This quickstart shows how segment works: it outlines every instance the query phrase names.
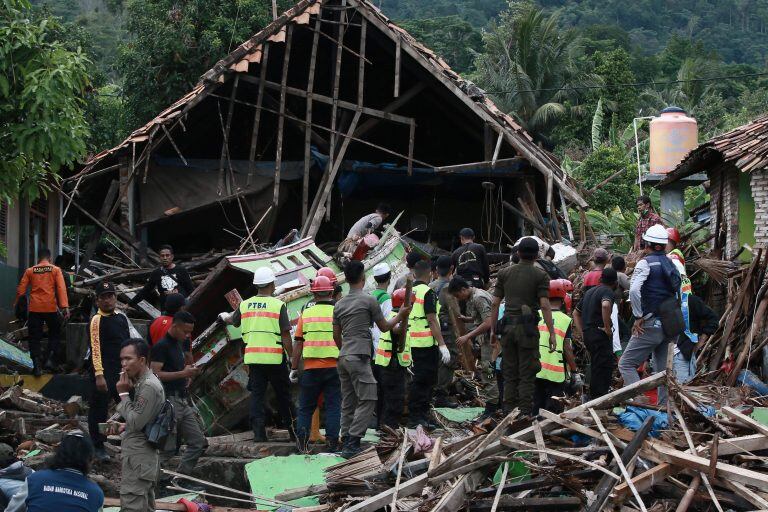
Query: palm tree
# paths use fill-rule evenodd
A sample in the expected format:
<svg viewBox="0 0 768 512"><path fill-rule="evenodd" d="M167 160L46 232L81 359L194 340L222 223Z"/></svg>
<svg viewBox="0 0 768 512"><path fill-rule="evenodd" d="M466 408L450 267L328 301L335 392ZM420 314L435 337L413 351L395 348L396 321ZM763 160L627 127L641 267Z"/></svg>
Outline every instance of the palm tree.
<svg viewBox="0 0 768 512"><path fill-rule="evenodd" d="M556 122L567 113L568 100L574 100L584 86L601 83L599 77L579 70L573 63L580 49L575 31L562 29L558 23L558 13L547 15L533 4L512 4L484 34L485 52L478 57L476 64L479 82L495 99L500 107L518 119L527 131L539 140L543 139Z"/></svg>

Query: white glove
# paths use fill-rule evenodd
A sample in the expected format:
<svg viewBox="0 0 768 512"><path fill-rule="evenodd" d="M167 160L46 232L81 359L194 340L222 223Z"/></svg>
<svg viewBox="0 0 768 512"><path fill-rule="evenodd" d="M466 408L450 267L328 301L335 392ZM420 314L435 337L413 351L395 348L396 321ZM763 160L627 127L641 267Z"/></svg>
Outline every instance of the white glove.
<svg viewBox="0 0 768 512"><path fill-rule="evenodd" d="M451 359L451 355L447 346L443 345L439 345L439 349L441 356L441 360L444 365L448 365L450 363Z"/></svg>
<svg viewBox="0 0 768 512"><path fill-rule="evenodd" d="M289 379L291 383L298 383L299 379L299 374L298 370L296 370L292 369L291 371L290 369Z"/></svg>
<svg viewBox="0 0 768 512"><path fill-rule="evenodd" d="M231 324L233 319L234 313L221 312L220 314L219 312L218 318L222 323L227 324Z"/></svg>

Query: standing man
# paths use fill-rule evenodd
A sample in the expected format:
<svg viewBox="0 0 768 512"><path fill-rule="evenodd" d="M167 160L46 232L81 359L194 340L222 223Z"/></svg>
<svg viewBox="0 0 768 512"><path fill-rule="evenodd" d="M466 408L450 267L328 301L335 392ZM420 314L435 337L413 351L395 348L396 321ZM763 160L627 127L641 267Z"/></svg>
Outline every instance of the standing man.
<svg viewBox="0 0 768 512"><path fill-rule="evenodd" d="M660 312L664 303L678 294L681 286L681 277L674 265L666 255L665 250L668 239L666 230L662 225L658 224L650 227L643 237L646 244L646 256L637 263L633 273L630 288L630 299L635 320L632 330L632 335L626 348L619 361L619 370L626 386L639 381L637 369L651 354L654 372L666 371L668 344L675 339L668 339L664 332L660 317ZM664 403L666 399L666 387L660 386L658 392L658 404Z"/></svg>
<svg viewBox="0 0 768 512"><path fill-rule="evenodd" d="M143 300L148 298L152 290L156 290L160 298L160 309L164 309L165 300L167 296L173 293L179 293L186 297L190 295L194 289L194 286L187 270L183 267L174 263L174 254L171 245L162 245L159 250L161 265L152 271L147 282L141 290L129 301L128 306L134 307Z"/></svg>
<svg viewBox="0 0 768 512"><path fill-rule="evenodd" d="M378 303L372 296L363 292L365 281L364 264L354 260L347 263L344 272L350 292L336 303L333 313L333 336L337 346L340 347L338 370L341 385L342 405L340 435L344 443L341 456L349 459L361 451L360 442L366 431L375 411L377 399L377 383L372 371L371 356L373 348L371 328L375 323L383 333L390 331L396 324L406 318L411 308L402 308L398 314L389 320L385 320Z"/></svg>
<svg viewBox="0 0 768 512"><path fill-rule="evenodd" d="M176 471L186 475L191 475L192 471L208 446L201 420L195 408L191 406L188 390L189 382L200 373L200 369L187 363L191 358L191 346L190 337L194 327L195 320L191 312L181 311L175 314L168 332L151 349L151 368L162 384L166 398L173 404L177 427L177 436L187 445ZM175 438L170 441L161 454L162 461L167 462L174 454L177 443Z"/></svg>
<svg viewBox="0 0 768 512"><path fill-rule="evenodd" d="M162 409L165 399L162 384L149 368L149 346L142 338L131 338L124 343L120 353L120 359L123 370L116 385L120 400L116 410L125 421L125 428L122 435L121 448L122 467L120 489L120 512L146 512L155 510L154 490L159 474L159 462L158 449L149 444L144 430L147 425L153 422Z"/></svg>
<svg viewBox="0 0 768 512"><path fill-rule="evenodd" d="M496 321L491 315L493 296L483 289L471 287L462 277L454 277L449 284L449 291L455 299L466 303L466 312L476 326L473 330L457 339L457 346L463 347L477 339L480 350L480 361L477 368L478 377L482 387L479 398L484 402L485 408L484 415L489 416L496 412L500 407L499 392L494 371L495 358L493 355L494 347L486 333L491 330L491 323Z"/></svg>
<svg viewBox="0 0 768 512"><path fill-rule="evenodd" d="M504 395L502 403L503 413L510 413L516 406L522 415L531 416L536 375L541 369L539 358L539 308L550 338L550 351L556 351L556 339L549 300L549 275L534 264L540 248L534 239L526 238L520 242L518 251L520 263L504 268L499 273L493 293L494 300L491 318L497 318L501 301L505 299L504 330L502 341L502 368L504 384ZM492 321L491 336L495 335L495 326Z"/></svg>
<svg viewBox="0 0 768 512"><path fill-rule="evenodd" d="M413 290L415 295L414 304L409 316L408 323L407 342L411 348L414 368L413 377L409 389L409 428L416 428L419 424L426 428L433 428L434 424L430 419L430 410L434 388L437 383L438 368L440 363L447 365L450 361L450 353L443 339L437 315L439 307L436 293L427 285L430 278L431 266L428 261L419 261L414 267L415 280Z"/></svg>
<svg viewBox="0 0 768 512"><path fill-rule="evenodd" d="M459 360L459 353L456 343L455 328L452 318L458 319L460 314L459 305L449 291L448 285L453 275L451 258L447 256L440 256L436 262L435 268L438 277L428 285L437 294L439 307L438 316L442 337L451 357L447 364L440 363L435 391L435 406L455 408L459 405L450 395L450 389Z"/></svg>
<svg viewBox="0 0 768 512"><path fill-rule="evenodd" d="M394 288L397 289L404 288L409 277L413 280L413 269L416 264L423 259L421 254L413 250L407 254L405 258L406 266L409 271L409 273L400 277L396 282Z"/></svg>
<svg viewBox="0 0 768 512"><path fill-rule="evenodd" d="M149 340L150 346L155 345L159 340L165 336L172 324L174 315L183 309L186 303L186 298L182 295L178 293L174 293L167 296L164 306L163 314L153 320L149 327Z"/></svg>
<svg viewBox="0 0 768 512"><path fill-rule="evenodd" d="M387 263L383 262L374 266L372 271L374 279L377 285L371 294L377 300L384 318L388 318L389 314L392 310L392 303L391 298L388 292L388 288L391 280L391 269ZM374 351L378 345L378 342L381 335L381 332L375 324L372 329Z"/></svg>
<svg viewBox="0 0 768 512"><path fill-rule="evenodd" d="M378 229L389 216L391 213L391 208L389 204L385 203L380 203L376 208L375 212L364 216L357 221L350 229L347 236L348 240L356 241L362 238L366 235Z"/></svg>
<svg viewBox="0 0 768 512"><path fill-rule="evenodd" d="M293 350L290 378L291 382L298 382L300 386L296 437L300 450L305 451L308 447L313 414L318 405L319 398L322 393L325 406L325 427L328 452L336 452L338 447L341 407L341 393L337 365L339 349L333 337L334 286L327 276L317 276L310 285L314 296L314 304L304 310L299 318L294 335L296 344ZM304 371L299 376L299 362L302 357L304 361Z"/></svg>
<svg viewBox="0 0 768 512"><path fill-rule="evenodd" d="M635 236L633 248L633 251L639 251L641 248L641 241L643 240L643 236L650 227L656 225L663 225L663 222L660 216L654 212L650 197L647 195L640 195L636 201L637 209L640 215L635 230Z"/></svg>
<svg viewBox="0 0 768 512"><path fill-rule="evenodd" d="M395 430L399 428L405 402L405 387L407 368L412 365L411 350L406 338L407 322L401 322L388 332L382 334L374 362L378 369L377 378L381 387L380 399L381 403L379 422L379 428L389 427ZM405 300L406 288L401 288L393 292L392 299L393 310L388 314L388 319L396 317Z"/></svg>
<svg viewBox="0 0 768 512"><path fill-rule="evenodd" d="M33 362L33 372L36 377L42 375L42 364L48 370L52 370L56 364L57 351L60 339L61 322L59 316L59 309L65 319L69 318L68 299L66 286L61 269L50 262L51 256L50 250L46 248L40 248L38 252L39 256L38 263L25 271L18 286L14 306L23 295L30 289L30 297L28 305L28 329L30 338L29 345L30 354ZM44 354L41 348L44 323L48 329L48 344Z"/></svg>
<svg viewBox="0 0 768 512"><path fill-rule="evenodd" d="M95 458L100 461L105 461L110 459L104 449L105 436L99 433L98 424L107 421L110 400L119 401L116 385L121 371L120 352L122 344L130 338L129 324L127 317L115 309L117 300L114 285L108 282L103 282L98 285L96 298L97 312L91 319L89 328L90 340L89 356L90 386L88 421L89 432L95 448Z"/></svg>
<svg viewBox="0 0 768 512"><path fill-rule="evenodd" d="M583 339L590 355L590 398L594 399L607 394L610 389L615 363L614 349L613 342L615 331L619 327L614 325L612 315L616 300L615 293L617 286L617 272L611 266L602 270L600 284L588 290L575 310L574 317L577 327L583 334Z"/></svg>
<svg viewBox="0 0 768 512"><path fill-rule="evenodd" d="M278 410L283 427L288 429L291 438L295 438L293 421L294 413L291 402L289 373L287 362L292 354L292 342L290 332L290 322L284 302L272 296L275 290L275 275L271 267L260 267L254 272L253 283L258 289L257 295L241 302L239 308L232 313L220 313L219 318L226 323L230 323L241 328L242 338L245 345L244 364L248 365L249 373L248 389L251 393L251 422L255 442L267 442L264 396L270 383L276 395Z"/></svg>
<svg viewBox="0 0 768 512"><path fill-rule="evenodd" d="M461 246L452 253L452 261L456 274L464 279L476 287L485 288L489 282L490 276L490 272L485 247L474 242L475 236L473 229L467 227L460 230L459 235Z"/></svg>

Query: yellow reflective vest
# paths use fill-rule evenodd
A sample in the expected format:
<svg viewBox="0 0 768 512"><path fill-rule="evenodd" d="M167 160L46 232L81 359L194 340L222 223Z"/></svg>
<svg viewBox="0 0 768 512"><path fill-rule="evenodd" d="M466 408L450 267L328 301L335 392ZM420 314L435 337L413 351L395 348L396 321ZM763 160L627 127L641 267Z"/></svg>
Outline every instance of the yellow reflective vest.
<svg viewBox="0 0 768 512"><path fill-rule="evenodd" d="M381 366L388 366L390 362L393 350L392 335L391 331L381 333L381 334L377 348L374 363ZM403 352L397 352L398 361L401 366L406 367L410 366L412 362L411 357L411 348L407 336ZM398 314L394 311L390 313L388 320L393 318Z"/></svg>
<svg viewBox="0 0 768 512"><path fill-rule="evenodd" d="M565 336L571 324L572 319L564 313L560 311L553 311L552 313L557 349L553 352L549 352L549 332L540 312L540 321L538 325L538 329L540 334L539 342L541 370L537 373L536 377L558 383L565 382L565 366L563 358L563 349Z"/></svg>
<svg viewBox="0 0 768 512"><path fill-rule="evenodd" d="M415 300L409 318L409 326L406 343L412 348L428 348L438 344L433 336L428 323L424 307L425 299L426 294L431 291L428 285L424 283L414 286ZM437 313L439 313L439 304L436 300Z"/></svg>
<svg viewBox="0 0 768 512"><path fill-rule="evenodd" d="M276 298L256 295L240 303L242 338L245 344L244 364L280 364L283 359L283 350L280 325L280 314L284 303Z"/></svg>
<svg viewBox="0 0 768 512"><path fill-rule="evenodd" d="M333 317L334 305L319 303L306 309L302 314L303 348L302 355L304 359L315 358L338 358L339 354L339 350L333 338Z"/></svg>

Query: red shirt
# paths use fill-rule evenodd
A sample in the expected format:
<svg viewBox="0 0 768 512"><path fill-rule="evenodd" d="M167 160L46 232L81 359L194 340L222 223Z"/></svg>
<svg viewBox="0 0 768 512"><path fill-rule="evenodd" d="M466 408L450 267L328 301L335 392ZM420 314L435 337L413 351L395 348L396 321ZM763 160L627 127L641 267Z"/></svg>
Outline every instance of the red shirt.
<svg viewBox="0 0 768 512"><path fill-rule="evenodd" d="M154 319L149 328L150 345L152 346L160 340L168 331L172 325L173 317L171 316L164 315Z"/></svg>
<svg viewBox="0 0 768 512"><path fill-rule="evenodd" d="M652 226L658 224L664 225L661 217L652 211L649 211L646 217L641 216L638 221L636 226L635 235L635 244L639 244L642 238L642 235Z"/></svg>
<svg viewBox="0 0 768 512"><path fill-rule="evenodd" d="M600 281L602 274L602 269L595 269L588 271L585 275L583 279L583 287L592 287L600 285Z"/></svg>

